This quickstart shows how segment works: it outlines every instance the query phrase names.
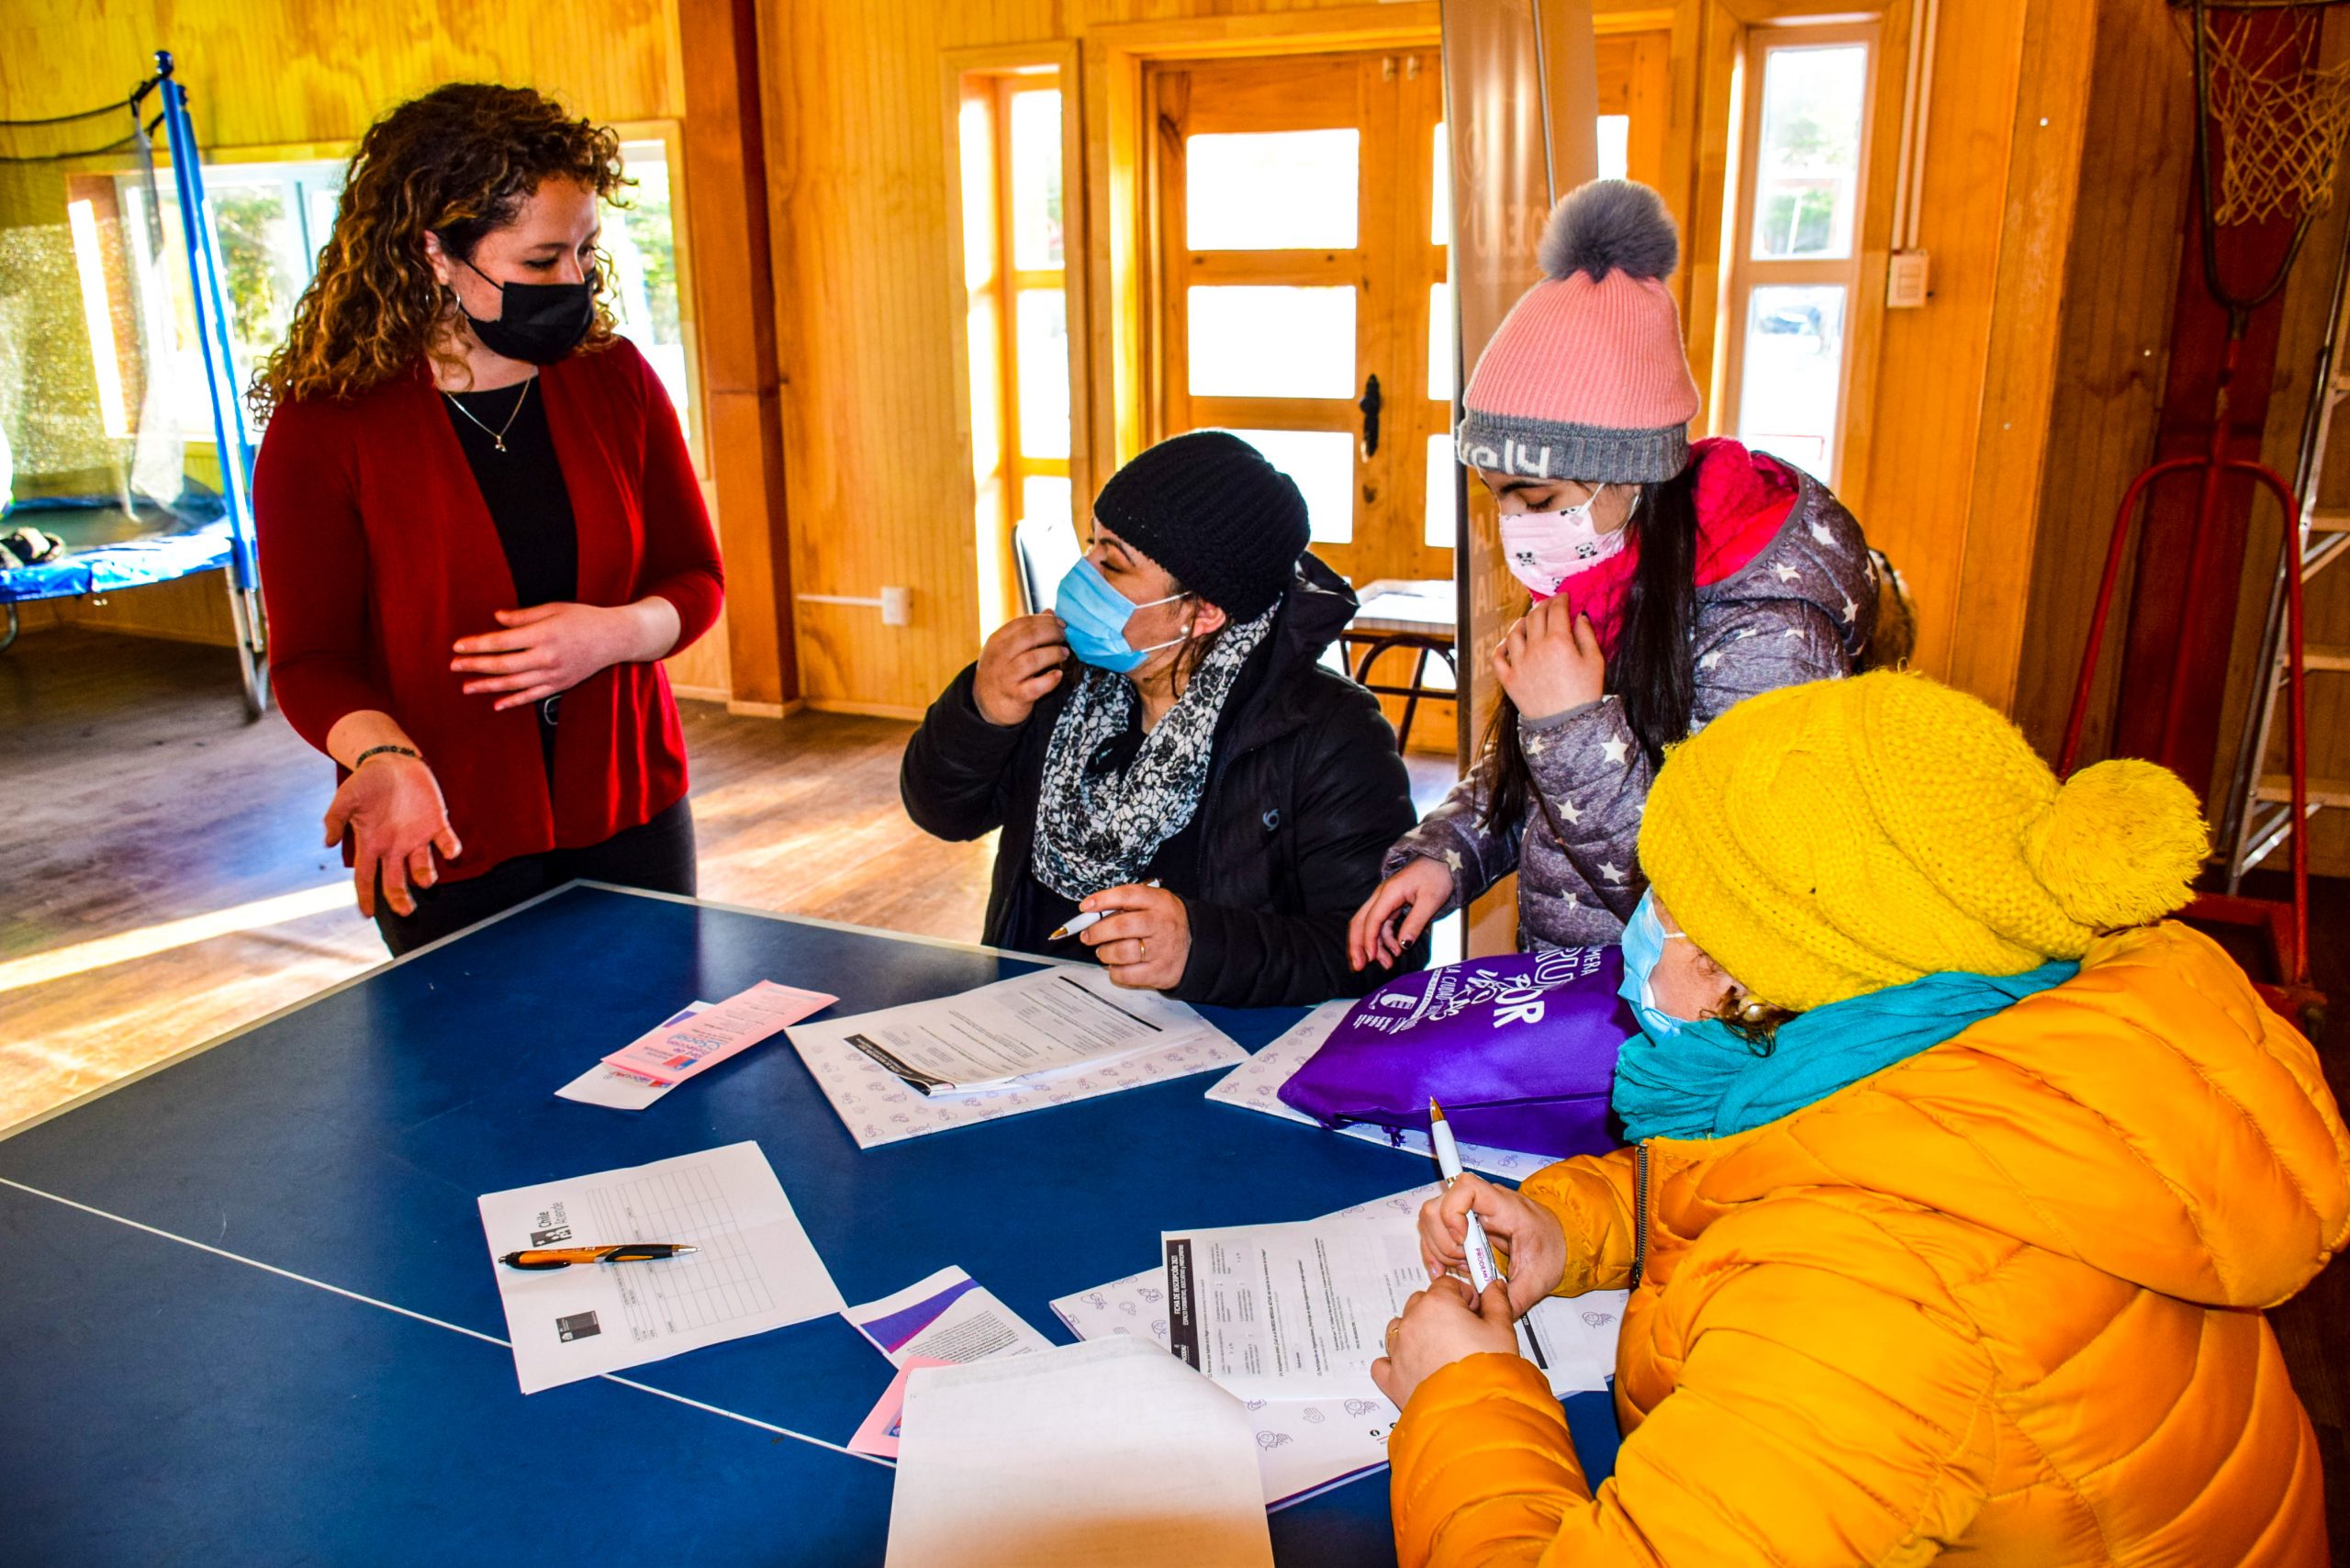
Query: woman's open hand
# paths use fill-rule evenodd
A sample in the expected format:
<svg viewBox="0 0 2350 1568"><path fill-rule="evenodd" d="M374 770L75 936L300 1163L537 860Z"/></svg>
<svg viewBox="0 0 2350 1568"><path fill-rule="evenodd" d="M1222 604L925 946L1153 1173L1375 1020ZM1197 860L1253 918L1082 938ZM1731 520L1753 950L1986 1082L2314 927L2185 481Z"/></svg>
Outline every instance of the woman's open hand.
<svg viewBox="0 0 2350 1568"><path fill-rule="evenodd" d="M411 887L429 888L438 880L435 852L447 860L463 853L433 773L421 759L386 753L367 758L341 782L324 818L325 845L334 846L349 833L352 841L352 871L357 906L363 917L374 918L379 870L385 901L395 913L407 917L416 910Z"/></svg>

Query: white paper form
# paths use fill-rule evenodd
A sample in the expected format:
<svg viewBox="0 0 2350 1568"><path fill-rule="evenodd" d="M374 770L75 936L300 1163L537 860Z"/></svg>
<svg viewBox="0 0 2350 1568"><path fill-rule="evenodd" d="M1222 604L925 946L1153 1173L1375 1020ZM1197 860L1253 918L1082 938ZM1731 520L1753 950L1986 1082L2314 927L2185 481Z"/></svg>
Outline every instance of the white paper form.
<svg viewBox="0 0 2350 1568"><path fill-rule="evenodd" d="M903 1367L916 1358L963 1363L990 1358L1051 1349L1052 1343L960 1269L951 1266L879 1301L843 1308L843 1316L894 1365Z"/></svg>
<svg viewBox="0 0 2350 1568"><path fill-rule="evenodd" d="M615 1109L636 1111L646 1109L676 1087L675 1081L657 1081L610 1066L601 1059L577 1078L554 1092L558 1097ZM638 1044L648 1042L713 1005L704 1001L695 1001L639 1038Z"/></svg>
<svg viewBox="0 0 2350 1568"><path fill-rule="evenodd" d="M1398 1413L1383 1396L1373 1394L1326 1400L1248 1399L1244 1402L1255 1428L1265 1502L1277 1510L1386 1465L1386 1439ZM1617 1339L1626 1293L1616 1291L1544 1299L1528 1316L1545 1352L1546 1375L1556 1394L1603 1390L1613 1374ZM1081 1340L1124 1335L1164 1348L1169 1339L1166 1274L1162 1266L1051 1301L1053 1313ZM1414 1226L1423 1203L1443 1190L1438 1182L1338 1212L1379 1216L1382 1224ZM1521 1354L1529 1350L1521 1326Z"/></svg>
<svg viewBox="0 0 2350 1568"><path fill-rule="evenodd" d="M1342 999L1323 1004L1222 1078L1205 1092L1208 1099L1266 1114L1310 1126L1321 1126L1314 1118L1279 1100L1279 1090L1337 1028L1355 1003ZM1462 1142L1457 1147L1464 1167L1518 1182L1554 1161L1550 1157L1514 1152ZM1393 1138L1384 1127L1358 1124L1334 1129L1344 1136L1433 1159L1427 1133L1404 1128Z"/></svg>
<svg viewBox="0 0 2350 1568"><path fill-rule="evenodd" d="M757 1144L748 1141L643 1165L483 1195L478 1203L524 1394L839 1311L843 1300ZM521 1271L495 1262L502 1254L527 1249L631 1242L681 1241L698 1249L694 1255L662 1260Z"/></svg>
<svg viewBox="0 0 2350 1568"><path fill-rule="evenodd" d="M1369 1368L1382 1354L1385 1327L1428 1281L1413 1233L1361 1215L1343 1215L1323 1220L1162 1233L1170 1321L1169 1348L1178 1358L1245 1399L1371 1397L1378 1394Z"/></svg>
<svg viewBox="0 0 2350 1568"><path fill-rule="evenodd" d="M845 1020L840 1036L924 1094L990 1090L1117 1061L1161 1047L1207 1026L1190 1008L1152 992L1119 989L1098 966L1057 966L991 983L962 994L871 1013Z"/></svg>
<svg viewBox="0 0 2350 1568"><path fill-rule="evenodd" d="M1151 993L1118 991L1098 969L1074 971L1122 1006L1143 1009L1164 1027L1136 1054L978 1092L922 1093L849 1040L851 1035L869 1035L872 1023L919 1008L938 1008L942 1003L919 1003L851 1018L818 1020L793 1025L786 1033L859 1148L871 1148L909 1138L1226 1067L1247 1058L1241 1047L1187 1006ZM1069 971L1056 969L1035 972L1047 976ZM968 1001L976 991L947 1002Z"/></svg>
<svg viewBox="0 0 2350 1568"><path fill-rule="evenodd" d="M1422 1203L1443 1190L1434 1185L1307 1222L1162 1233L1169 1350L1245 1398L1376 1397L1368 1369L1383 1353L1385 1327L1428 1281L1418 1251L1416 1216ZM1603 1388L1613 1372L1614 1327L1622 1309L1623 1292L1574 1298L1584 1317L1561 1300L1544 1300L1518 1321L1519 1351L1544 1372L1555 1393Z"/></svg>
<svg viewBox="0 0 2350 1568"><path fill-rule="evenodd" d="M1112 1339L969 1365L916 1371L909 1379L886 1559L887 1568L1269 1568L1273 1558L1247 1415L1238 1401L1171 1359L1135 1340Z"/></svg>

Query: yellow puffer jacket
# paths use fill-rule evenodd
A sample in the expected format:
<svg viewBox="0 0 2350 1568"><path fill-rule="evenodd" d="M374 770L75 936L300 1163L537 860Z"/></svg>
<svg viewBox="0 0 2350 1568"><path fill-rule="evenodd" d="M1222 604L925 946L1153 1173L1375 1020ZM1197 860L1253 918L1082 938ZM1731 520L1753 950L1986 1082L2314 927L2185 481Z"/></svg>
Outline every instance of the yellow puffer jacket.
<svg viewBox="0 0 2350 1568"><path fill-rule="evenodd" d="M1572 1260L1561 1292L1626 1286L1639 1249L1643 1271L1626 1313L1614 1388L1625 1438L1614 1476L1591 1495L1543 1380L1515 1356L1479 1354L1442 1369L1416 1389L1391 1440L1393 1512L1401 1564L1911 1564L1938 1558L2005 1564L2321 1565L2327 1558L2317 1448L2261 1309L2289 1298L2350 1236L2350 1141L2310 1044L2266 1008L2216 944L2168 924L2099 939L2076 978L1782 1120L1718 1140L1667 1140L1549 1167L1522 1189L1561 1219Z"/></svg>

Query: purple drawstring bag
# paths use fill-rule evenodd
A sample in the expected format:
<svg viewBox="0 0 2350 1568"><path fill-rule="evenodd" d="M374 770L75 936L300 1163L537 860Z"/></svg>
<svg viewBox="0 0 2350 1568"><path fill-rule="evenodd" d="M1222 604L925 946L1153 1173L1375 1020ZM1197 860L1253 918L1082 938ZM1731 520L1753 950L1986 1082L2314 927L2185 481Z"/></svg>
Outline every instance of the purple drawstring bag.
<svg viewBox="0 0 2350 1568"><path fill-rule="evenodd" d="M1279 1091L1280 1100L1328 1126L1364 1122L1389 1129L1428 1129L1428 1099L1439 1102L1460 1142L1556 1158L1607 1151L1621 1142L1608 1128L1609 1098L1618 1048L1638 1028L1629 1008L1617 993L1622 974L1621 948L1607 945L1471 960L1400 977L1358 1002L1330 1037Z"/></svg>

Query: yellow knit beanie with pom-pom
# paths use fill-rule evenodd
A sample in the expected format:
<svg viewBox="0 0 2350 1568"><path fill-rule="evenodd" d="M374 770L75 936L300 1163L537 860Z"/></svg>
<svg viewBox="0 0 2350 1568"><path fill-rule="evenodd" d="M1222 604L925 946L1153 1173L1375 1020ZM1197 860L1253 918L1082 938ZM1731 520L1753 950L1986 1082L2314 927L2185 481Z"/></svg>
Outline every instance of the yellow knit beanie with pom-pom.
<svg viewBox="0 0 2350 1568"><path fill-rule="evenodd" d="M1762 1002L1802 1011L1945 970L2007 976L2083 953L2098 931L2153 921L2185 905L2209 842L2195 798L2177 776L2151 763L2119 759L2093 766L2062 785L2011 723L1981 700L1915 674L1889 671L1778 689L1742 701L1669 755L1650 793L1639 844L1641 866L1675 924Z"/></svg>

